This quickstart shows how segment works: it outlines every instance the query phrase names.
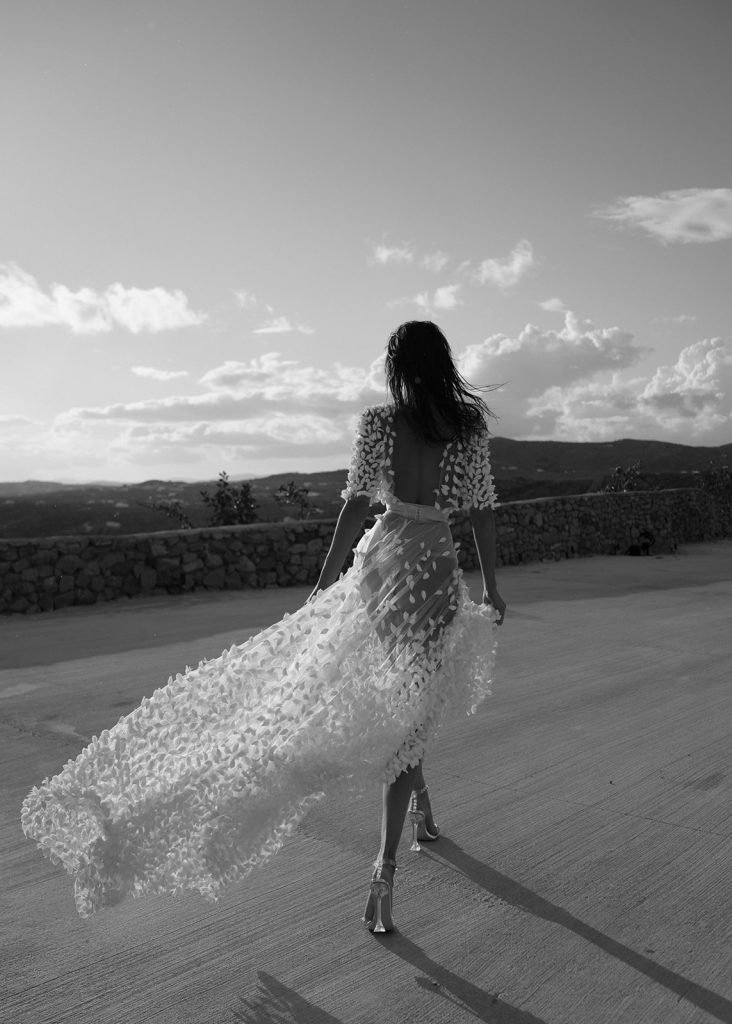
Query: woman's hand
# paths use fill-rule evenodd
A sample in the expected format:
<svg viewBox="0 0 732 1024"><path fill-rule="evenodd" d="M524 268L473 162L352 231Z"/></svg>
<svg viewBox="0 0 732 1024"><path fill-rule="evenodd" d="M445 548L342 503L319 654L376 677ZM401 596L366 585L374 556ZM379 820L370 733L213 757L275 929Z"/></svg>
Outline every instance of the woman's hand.
<svg viewBox="0 0 732 1024"><path fill-rule="evenodd" d="M503 624L506 610L506 602L502 599L496 587L493 587L488 590L484 590L483 597L483 603L491 605L498 614L497 625Z"/></svg>

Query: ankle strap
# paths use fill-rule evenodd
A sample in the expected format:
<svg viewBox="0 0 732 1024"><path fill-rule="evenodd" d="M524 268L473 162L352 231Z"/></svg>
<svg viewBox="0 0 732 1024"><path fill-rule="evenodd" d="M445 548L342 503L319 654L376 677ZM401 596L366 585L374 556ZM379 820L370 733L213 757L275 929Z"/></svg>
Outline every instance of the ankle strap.
<svg viewBox="0 0 732 1024"><path fill-rule="evenodd" d="M423 794L428 792L428 787L426 784L424 787L418 790L413 790L414 795L417 796L423 795Z"/></svg>
<svg viewBox="0 0 732 1024"><path fill-rule="evenodd" d="M396 870L397 866L396 861L393 859L387 858L379 858L374 862L373 867L377 869L385 865L394 867Z"/></svg>

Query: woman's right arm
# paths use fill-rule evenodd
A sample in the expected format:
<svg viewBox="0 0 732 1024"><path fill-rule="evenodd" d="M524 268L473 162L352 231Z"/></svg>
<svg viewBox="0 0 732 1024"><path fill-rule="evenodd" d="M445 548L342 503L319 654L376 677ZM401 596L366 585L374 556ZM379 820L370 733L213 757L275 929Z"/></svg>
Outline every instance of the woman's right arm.
<svg viewBox="0 0 732 1024"><path fill-rule="evenodd" d="M505 619L506 604L498 592L495 575L496 553L496 542L495 513L491 507L481 508L472 507L470 511L470 516L475 543L483 579L483 603L489 603L498 613L497 625L501 625Z"/></svg>

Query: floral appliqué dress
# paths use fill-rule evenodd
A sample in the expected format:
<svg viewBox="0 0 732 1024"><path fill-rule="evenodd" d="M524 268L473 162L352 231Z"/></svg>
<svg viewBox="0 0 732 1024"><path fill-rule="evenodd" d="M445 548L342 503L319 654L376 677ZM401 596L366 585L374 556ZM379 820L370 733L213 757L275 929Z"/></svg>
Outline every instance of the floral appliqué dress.
<svg viewBox="0 0 732 1024"><path fill-rule="evenodd" d="M22 809L22 827L48 857L75 877L76 908L83 917L132 896L197 890L210 899L273 856L311 806L338 787L372 781L390 781L422 757L439 724L448 716L470 714L490 691L495 647L495 612L470 600L458 564L449 526L451 511L495 506L486 428L468 442L453 439L443 450L440 485L434 505L407 505L391 494L394 414L390 405L366 408L360 421L344 498L365 495L387 507L357 546L353 565L340 579L294 613L218 657L176 676L96 738L57 775L29 792Z"/></svg>

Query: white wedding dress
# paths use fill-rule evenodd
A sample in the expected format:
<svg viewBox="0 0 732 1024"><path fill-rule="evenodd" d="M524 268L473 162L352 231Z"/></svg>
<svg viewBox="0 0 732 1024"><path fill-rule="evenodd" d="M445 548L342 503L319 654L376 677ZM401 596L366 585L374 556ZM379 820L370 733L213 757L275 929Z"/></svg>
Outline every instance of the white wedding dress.
<svg viewBox="0 0 732 1024"><path fill-rule="evenodd" d="M469 600L448 525L451 511L495 506L486 429L467 442L451 440L442 451L439 486L434 505L406 505L393 495L394 410L390 405L367 408L361 418L344 498L365 495L387 507L357 546L354 564L340 579L298 610L240 645L175 677L95 739L57 775L32 790L23 804L22 827L48 857L75 876L76 907L83 917L126 897L197 890L209 899L273 855L311 806L336 788L366 780L389 781L420 760L444 717L471 713L490 691L495 645L495 612Z"/></svg>

